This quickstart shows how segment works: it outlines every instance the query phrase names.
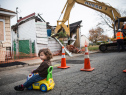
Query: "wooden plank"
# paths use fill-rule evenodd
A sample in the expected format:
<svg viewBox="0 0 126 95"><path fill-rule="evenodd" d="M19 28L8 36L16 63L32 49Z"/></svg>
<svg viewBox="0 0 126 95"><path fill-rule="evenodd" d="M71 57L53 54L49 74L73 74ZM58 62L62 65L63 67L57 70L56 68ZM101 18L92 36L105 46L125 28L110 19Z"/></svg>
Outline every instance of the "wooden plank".
<svg viewBox="0 0 126 95"><path fill-rule="evenodd" d="M48 45L46 44L37 44L38 50L39 51L41 49L48 48Z"/></svg>
<svg viewBox="0 0 126 95"><path fill-rule="evenodd" d="M47 32L47 29L46 28L42 28L38 27L40 28L36 28L36 31Z"/></svg>
<svg viewBox="0 0 126 95"><path fill-rule="evenodd" d="M60 45L58 44L50 44L47 46L54 47L60 47Z"/></svg>
<svg viewBox="0 0 126 95"><path fill-rule="evenodd" d="M48 38L37 38L37 40L44 41L48 41Z"/></svg>
<svg viewBox="0 0 126 95"><path fill-rule="evenodd" d="M36 34L37 37L47 37L47 35L40 34Z"/></svg>
<svg viewBox="0 0 126 95"><path fill-rule="evenodd" d="M47 36L47 31L36 31L36 33L41 34L46 34Z"/></svg>
<svg viewBox="0 0 126 95"><path fill-rule="evenodd" d="M38 22L40 21L36 22L36 25L39 25L46 26L46 23L44 22Z"/></svg>
<svg viewBox="0 0 126 95"><path fill-rule="evenodd" d="M44 44L48 44L48 42L47 41L43 41L37 40L37 43Z"/></svg>
<svg viewBox="0 0 126 95"><path fill-rule="evenodd" d="M47 47L49 45L41 44L37 44L38 47Z"/></svg>
<svg viewBox="0 0 126 95"><path fill-rule="evenodd" d="M48 38L37 38L37 43L46 44L48 44Z"/></svg>
<svg viewBox="0 0 126 95"><path fill-rule="evenodd" d="M53 43L54 44L58 42L54 41L49 41L49 44Z"/></svg>
<svg viewBox="0 0 126 95"><path fill-rule="evenodd" d="M55 49L57 48L49 48L51 52L55 52L61 50L61 48L59 49L60 48Z"/></svg>
<svg viewBox="0 0 126 95"><path fill-rule="evenodd" d="M46 23L44 22L36 22L36 28L45 28L46 30Z"/></svg>

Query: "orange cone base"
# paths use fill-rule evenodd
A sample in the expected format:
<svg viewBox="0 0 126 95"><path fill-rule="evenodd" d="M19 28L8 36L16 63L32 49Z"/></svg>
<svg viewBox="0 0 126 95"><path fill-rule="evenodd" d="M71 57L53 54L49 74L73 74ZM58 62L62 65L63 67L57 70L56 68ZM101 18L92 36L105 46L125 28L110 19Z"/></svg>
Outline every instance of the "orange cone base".
<svg viewBox="0 0 126 95"><path fill-rule="evenodd" d="M94 69L95 68L85 69L84 68L79 70L84 71L93 71Z"/></svg>
<svg viewBox="0 0 126 95"><path fill-rule="evenodd" d="M59 66L56 68L60 68L65 69L71 67L69 66L64 66L66 67Z"/></svg>
<svg viewBox="0 0 126 95"><path fill-rule="evenodd" d="M124 70L122 71L126 73L126 70Z"/></svg>

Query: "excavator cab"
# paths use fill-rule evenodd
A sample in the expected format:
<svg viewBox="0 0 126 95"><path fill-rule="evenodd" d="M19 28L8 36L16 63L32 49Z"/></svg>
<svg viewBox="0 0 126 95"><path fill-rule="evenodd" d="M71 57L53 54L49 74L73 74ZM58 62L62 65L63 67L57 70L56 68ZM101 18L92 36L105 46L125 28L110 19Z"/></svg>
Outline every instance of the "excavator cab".
<svg viewBox="0 0 126 95"><path fill-rule="evenodd" d="M99 50L103 52L110 51L117 51L117 42L116 41L112 43L102 44L99 46ZM114 38L116 38L116 32L119 30L117 29L121 29L124 23L125 21L126 23L126 17L122 17L118 18L116 21L115 19L114 26ZM126 49L126 38L125 36L124 38L124 45ZM126 30L126 29L123 29L123 32L126 37Z"/></svg>
<svg viewBox="0 0 126 95"><path fill-rule="evenodd" d="M114 35L115 35L118 29L122 29L124 22L126 22L126 17L122 17L118 18L115 22L114 29ZM123 29L125 36L126 34L126 29ZM117 29L116 30L116 28L117 28Z"/></svg>

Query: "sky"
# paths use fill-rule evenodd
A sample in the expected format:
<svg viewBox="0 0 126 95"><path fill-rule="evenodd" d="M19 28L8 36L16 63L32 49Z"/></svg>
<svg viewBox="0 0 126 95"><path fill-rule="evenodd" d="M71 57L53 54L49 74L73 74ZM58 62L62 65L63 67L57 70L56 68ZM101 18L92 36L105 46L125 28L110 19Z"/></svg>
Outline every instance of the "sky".
<svg viewBox="0 0 126 95"><path fill-rule="evenodd" d="M6 9L11 10L16 12L16 7L18 7L18 17L24 17L35 12L41 14L41 15L45 21L50 23L50 25L55 26L57 25L57 20L59 19L61 12L62 11L65 4L67 0L0 0L0 7ZM94 10L79 4L75 3L75 4L72 9L70 14L69 23L73 23L82 20L81 26L82 24L81 31L81 35L86 35L84 36L89 37L89 30L93 28L94 29L95 29L97 25L101 20L99 19L98 12ZM98 1L106 3L111 5L112 7L122 9L126 9L126 0L98 0ZM104 34L110 36L108 37L112 37L113 35L113 31L106 31L105 30L107 30L107 27L102 27L104 30ZM17 18L16 16L11 19L11 25L17 24L16 23ZM61 21L63 17L63 14L60 19ZM66 25L68 24L67 22ZM93 0L89 0L91 1Z"/></svg>

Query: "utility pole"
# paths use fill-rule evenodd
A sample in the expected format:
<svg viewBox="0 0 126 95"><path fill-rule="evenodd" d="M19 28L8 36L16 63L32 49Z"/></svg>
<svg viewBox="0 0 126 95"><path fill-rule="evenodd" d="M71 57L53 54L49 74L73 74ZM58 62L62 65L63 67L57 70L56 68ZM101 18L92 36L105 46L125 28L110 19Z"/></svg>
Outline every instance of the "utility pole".
<svg viewBox="0 0 126 95"><path fill-rule="evenodd" d="M16 22L17 28L17 40L16 49L16 53L19 57L19 39L18 26L18 7L16 7L17 19L17 24Z"/></svg>
<svg viewBox="0 0 126 95"><path fill-rule="evenodd" d="M17 19L17 38L19 38L18 27L18 7L16 7Z"/></svg>

